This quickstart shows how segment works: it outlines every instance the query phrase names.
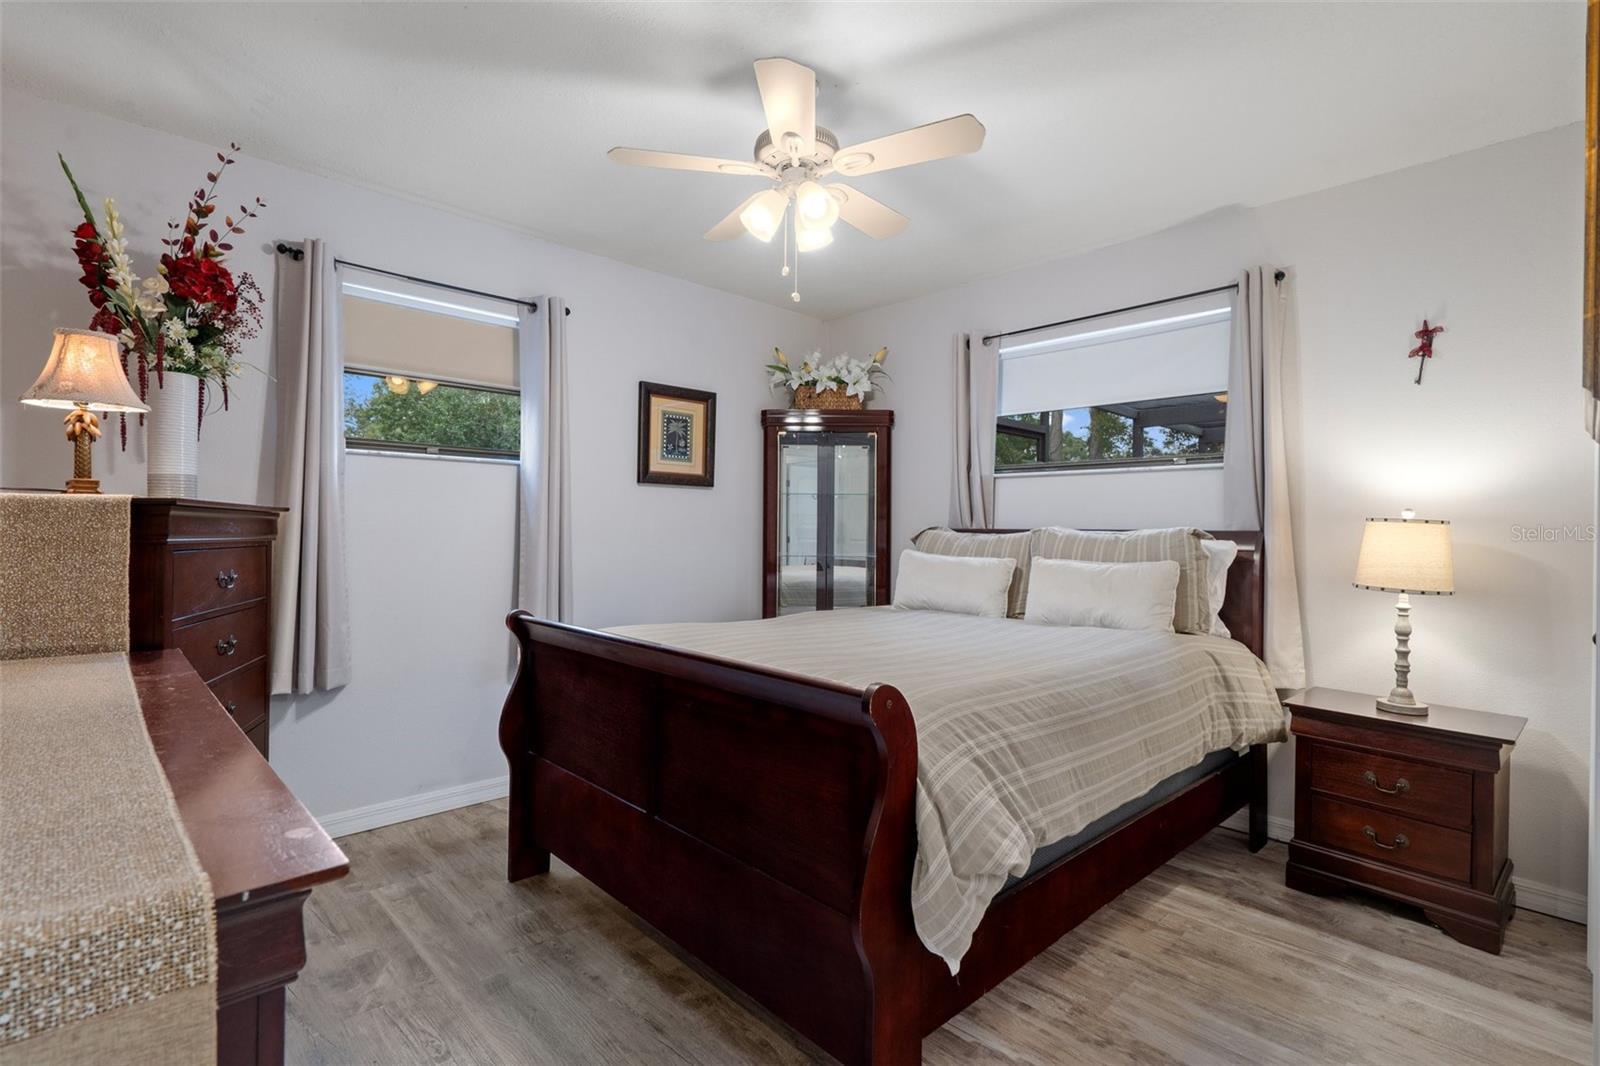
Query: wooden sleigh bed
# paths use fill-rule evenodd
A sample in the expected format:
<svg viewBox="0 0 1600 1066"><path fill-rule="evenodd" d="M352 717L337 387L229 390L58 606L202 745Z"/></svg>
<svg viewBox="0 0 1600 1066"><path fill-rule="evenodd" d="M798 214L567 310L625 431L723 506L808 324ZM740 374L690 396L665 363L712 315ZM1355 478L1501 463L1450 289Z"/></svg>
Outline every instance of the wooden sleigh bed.
<svg viewBox="0 0 1600 1066"><path fill-rule="evenodd" d="M521 645L520 665L500 721L499 738L510 765L509 880L546 873L553 853L816 1044L846 1063L905 1064L921 1062L921 1040L1107 903L1235 813L1248 806L1250 851L1266 843L1266 745L1259 745L1001 892L989 907L956 976L919 941L911 911L917 742L912 709L894 687L881 683L862 690L535 618L518 610L506 620ZM1222 616L1235 638L1262 655L1265 558L1258 532L1218 532L1239 544Z"/></svg>

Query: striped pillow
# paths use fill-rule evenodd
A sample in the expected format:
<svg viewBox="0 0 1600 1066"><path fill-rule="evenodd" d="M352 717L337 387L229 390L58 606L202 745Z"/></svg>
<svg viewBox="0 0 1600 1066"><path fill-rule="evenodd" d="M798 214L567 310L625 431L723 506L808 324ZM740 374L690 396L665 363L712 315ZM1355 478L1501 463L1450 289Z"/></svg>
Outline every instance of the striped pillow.
<svg viewBox="0 0 1600 1066"><path fill-rule="evenodd" d="M1209 533L1190 527L1173 528L1116 532L1092 532L1059 528L1034 529L1031 533L1031 554L1044 558L1110 563L1170 560L1178 563L1180 568L1173 629L1179 633L1208 633L1210 629L1209 587L1206 556L1201 541L1212 539Z"/></svg>
<svg viewBox="0 0 1600 1066"><path fill-rule="evenodd" d="M930 527L912 538L913 547L924 553L959 557L1010 558L1017 562L1008 593L1007 616L1015 618L1022 617L1026 602L1030 561L1034 553L1031 548L1031 534L1026 531L1014 533L965 533L942 527Z"/></svg>

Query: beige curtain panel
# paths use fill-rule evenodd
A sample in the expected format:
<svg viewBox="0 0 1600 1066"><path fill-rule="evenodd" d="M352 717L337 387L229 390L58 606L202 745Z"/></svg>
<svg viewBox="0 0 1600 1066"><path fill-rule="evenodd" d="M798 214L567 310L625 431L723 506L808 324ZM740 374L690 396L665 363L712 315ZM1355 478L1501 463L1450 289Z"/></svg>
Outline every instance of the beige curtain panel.
<svg viewBox="0 0 1600 1066"><path fill-rule="evenodd" d="M1591 436L1600 441L1600 261L1600 216L1600 161L1597 157L1597 139L1600 129L1600 6L1589 0L1587 32L1587 126L1586 155L1585 270L1583 344L1583 385L1586 427Z"/></svg>
<svg viewBox="0 0 1600 1066"><path fill-rule="evenodd" d="M302 259L278 256L275 376L278 406L278 464L275 502L289 509L280 521L274 575L276 612L273 620L271 693L302 694L339 688L350 682L351 662L343 500L343 379L339 323L339 290L333 254L321 240L305 240Z"/></svg>
<svg viewBox="0 0 1600 1066"><path fill-rule="evenodd" d="M950 519L951 525L960 528L991 528L995 520L994 450L995 445L998 375L997 350L980 342L975 345L969 333L956 334L954 342L953 480Z"/></svg>
<svg viewBox="0 0 1600 1066"><path fill-rule="evenodd" d="M1300 688L1306 683L1302 620L1289 493L1290 472L1285 438L1283 380L1286 351L1293 338L1290 326L1293 278L1270 267L1256 267L1241 274L1233 311L1233 334L1230 348L1229 397L1224 453L1224 511L1228 528L1263 530L1267 553L1265 601L1265 661L1275 685L1281 689Z"/></svg>
<svg viewBox="0 0 1600 1066"><path fill-rule="evenodd" d="M568 372L565 304L559 298L540 298L535 313L524 307L519 312L518 350L521 387L521 450L519 472L519 514L516 605L539 617L559 621L571 621L573 604L569 433L567 387Z"/></svg>

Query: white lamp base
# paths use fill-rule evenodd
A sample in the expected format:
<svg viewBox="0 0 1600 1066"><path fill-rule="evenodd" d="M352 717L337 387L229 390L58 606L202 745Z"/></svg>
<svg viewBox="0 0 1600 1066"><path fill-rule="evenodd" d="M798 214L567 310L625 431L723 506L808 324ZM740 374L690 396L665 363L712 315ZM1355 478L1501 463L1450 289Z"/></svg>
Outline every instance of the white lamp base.
<svg viewBox="0 0 1600 1066"><path fill-rule="evenodd" d="M1426 716L1429 712L1429 705L1425 703L1414 701L1408 703L1398 701L1388 698L1380 698L1376 700L1377 708L1382 711L1398 714L1416 716Z"/></svg>
<svg viewBox="0 0 1600 1066"><path fill-rule="evenodd" d="M1395 684L1388 697L1375 700L1378 710L1404 715L1427 716L1429 708L1427 704L1416 700L1409 688L1409 639L1413 632L1410 620L1410 602L1408 594L1400 593L1397 600Z"/></svg>

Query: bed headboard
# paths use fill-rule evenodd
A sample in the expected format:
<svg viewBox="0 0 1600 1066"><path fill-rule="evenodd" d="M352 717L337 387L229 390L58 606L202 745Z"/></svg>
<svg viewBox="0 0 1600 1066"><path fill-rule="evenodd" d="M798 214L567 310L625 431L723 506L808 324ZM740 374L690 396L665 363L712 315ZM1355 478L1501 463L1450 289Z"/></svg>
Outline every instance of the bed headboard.
<svg viewBox="0 0 1600 1066"><path fill-rule="evenodd" d="M1259 658L1264 658L1264 546L1262 533L1258 531L1211 530L1212 536L1220 540L1230 540L1238 544L1238 553L1229 571L1225 601L1221 615L1233 638L1246 645ZM957 531L980 533L1014 533L1026 530L965 528Z"/></svg>

